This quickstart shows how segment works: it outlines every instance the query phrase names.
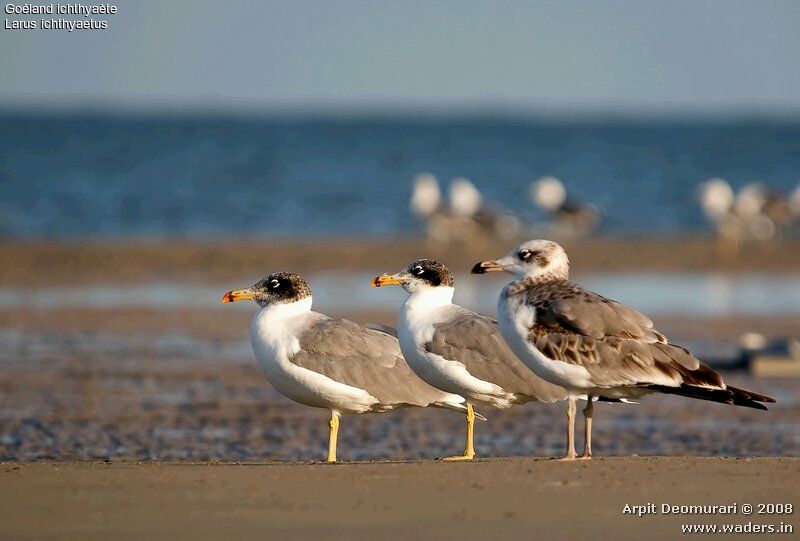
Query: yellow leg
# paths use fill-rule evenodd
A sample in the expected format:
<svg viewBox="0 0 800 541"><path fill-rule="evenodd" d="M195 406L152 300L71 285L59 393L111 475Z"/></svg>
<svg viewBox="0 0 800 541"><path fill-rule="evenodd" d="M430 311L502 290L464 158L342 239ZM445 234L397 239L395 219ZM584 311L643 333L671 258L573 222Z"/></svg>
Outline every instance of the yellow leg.
<svg viewBox="0 0 800 541"><path fill-rule="evenodd" d="M332 410L329 424L330 428L329 437L329 444L327 460L329 463L333 463L337 461L336 454L337 456L337 445L340 413Z"/></svg>
<svg viewBox="0 0 800 541"><path fill-rule="evenodd" d="M560 460L575 460L577 456L574 443L575 440L574 435L574 425L576 409L576 403L575 398L569 397L567 401L567 451L565 456Z"/></svg>
<svg viewBox="0 0 800 541"><path fill-rule="evenodd" d="M589 395L587 404L583 411L585 418L585 445L583 454L579 458L584 460L588 460L592 458L591 441L592 422L593 406L593 397Z"/></svg>
<svg viewBox="0 0 800 541"><path fill-rule="evenodd" d="M464 455L446 457L442 459L445 461L463 461L472 460L474 457L474 441L473 437L475 416L474 409L471 404L467 404L467 414L466 412L467 427L465 447Z"/></svg>

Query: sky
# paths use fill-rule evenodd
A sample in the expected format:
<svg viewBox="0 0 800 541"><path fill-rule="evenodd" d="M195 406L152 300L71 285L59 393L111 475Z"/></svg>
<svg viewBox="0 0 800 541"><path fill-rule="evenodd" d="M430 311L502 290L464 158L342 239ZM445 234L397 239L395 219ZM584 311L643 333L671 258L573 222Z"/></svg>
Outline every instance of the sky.
<svg viewBox="0 0 800 541"><path fill-rule="evenodd" d="M735 109L800 110L800 1L761 1L501 1L436 0L387 2L354 0L263 2L227 0L121 0L118 14L105 17L110 27L106 31L0 30L0 105L37 107L103 104L114 107L235 107L294 108L467 106L488 108L515 105L545 108L648 110L731 108ZM39 17L3 15L8 21Z"/></svg>

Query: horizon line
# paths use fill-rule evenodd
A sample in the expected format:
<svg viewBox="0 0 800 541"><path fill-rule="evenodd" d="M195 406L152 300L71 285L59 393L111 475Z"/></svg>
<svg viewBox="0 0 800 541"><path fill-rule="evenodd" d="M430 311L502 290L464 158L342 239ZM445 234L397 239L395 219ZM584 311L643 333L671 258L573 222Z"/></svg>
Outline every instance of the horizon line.
<svg viewBox="0 0 800 541"><path fill-rule="evenodd" d="M192 97L162 96L144 98L131 96L69 96L0 94L0 114L84 114L128 116L145 116L155 114L174 116L233 116L286 117L413 117L421 115L447 118L452 117L502 117L513 116L522 119L544 119L626 118L630 119L687 116L700 120L713 119L733 120L742 119L800 120L800 100L788 102L765 102L746 100L719 102L682 101L678 102L629 103L618 100L599 100L588 102L559 102L500 97L460 98L415 98L372 96L353 98L338 98L246 99L212 96Z"/></svg>

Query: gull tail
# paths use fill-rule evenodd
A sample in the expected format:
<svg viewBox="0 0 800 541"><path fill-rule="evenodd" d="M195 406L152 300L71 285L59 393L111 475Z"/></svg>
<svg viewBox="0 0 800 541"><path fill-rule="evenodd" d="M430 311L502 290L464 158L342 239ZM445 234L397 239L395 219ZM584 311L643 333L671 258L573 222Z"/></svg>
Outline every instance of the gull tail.
<svg viewBox="0 0 800 541"><path fill-rule="evenodd" d="M775 399L770 397L734 387L729 386L725 389L702 387L683 384L679 387L672 387L660 385L648 385L644 387L659 392L667 394L673 394L686 397L717 402L756 409L763 410L769 409L761 402L776 403Z"/></svg>

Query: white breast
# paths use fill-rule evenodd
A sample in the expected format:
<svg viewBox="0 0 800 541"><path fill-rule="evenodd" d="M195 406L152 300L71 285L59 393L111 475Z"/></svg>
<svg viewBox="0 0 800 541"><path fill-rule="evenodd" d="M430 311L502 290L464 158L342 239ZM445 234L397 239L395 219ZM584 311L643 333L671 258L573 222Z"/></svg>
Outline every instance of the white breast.
<svg viewBox="0 0 800 541"><path fill-rule="evenodd" d="M536 320L535 308L520 301L519 295L509 297L505 294L510 284L502 292L498 301L498 315L500 331L509 346L530 370L543 379L557 385L561 386L574 393L581 394L594 387L591 382L590 374L584 367L549 358L539 351L528 338L529 330L534 324Z"/></svg>
<svg viewBox="0 0 800 541"><path fill-rule="evenodd" d="M450 302L435 304L421 293L414 293L401 308L398 317L398 338L402 352L408 364L417 375L428 384L446 392L464 396L468 401L483 403L498 407L509 407L514 396L493 383L482 380L471 375L463 364L456 359L448 359L425 350L425 344L432 339L435 325L443 321L452 314Z"/></svg>
<svg viewBox="0 0 800 541"><path fill-rule="evenodd" d="M295 401L308 406L324 408L345 413L359 413L371 410L379 401L364 390L338 382L324 375L296 365L290 362L291 357L300 350L300 345L297 337L315 314L309 312L283 317L267 308L260 311L253 318L250 329L251 343L260 368L267 380L278 392Z"/></svg>

